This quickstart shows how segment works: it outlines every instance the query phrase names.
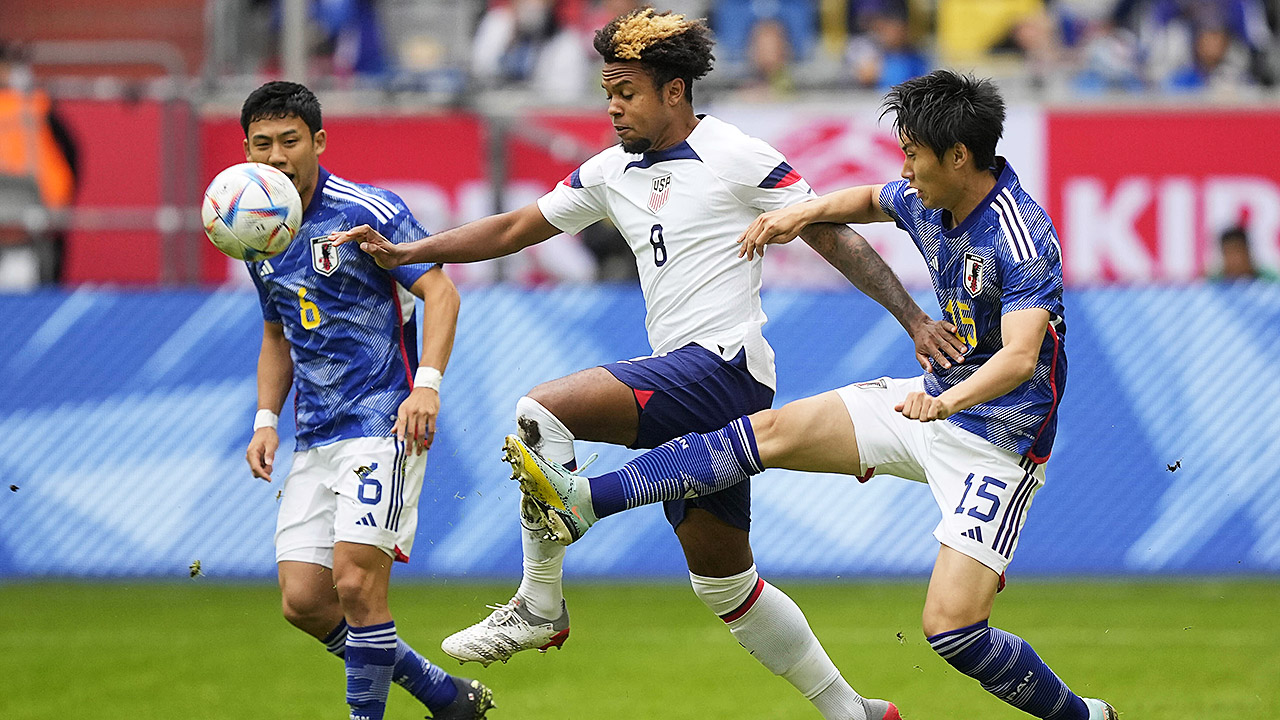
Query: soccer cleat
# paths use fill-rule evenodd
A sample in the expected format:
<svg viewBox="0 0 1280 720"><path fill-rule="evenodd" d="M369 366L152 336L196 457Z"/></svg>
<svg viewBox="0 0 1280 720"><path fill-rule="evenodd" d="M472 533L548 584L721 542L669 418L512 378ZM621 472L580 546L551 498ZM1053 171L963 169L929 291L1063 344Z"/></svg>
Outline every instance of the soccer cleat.
<svg viewBox="0 0 1280 720"><path fill-rule="evenodd" d="M512 478L518 480L524 493L543 507L548 531L545 538L567 546L580 538L596 520L591 503L589 481L585 478L574 474L555 463L548 461L535 451L529 448L516 435L508 435L504 444L504 459L513 466Z"/></svg>
<svg viewBox="0 0 1280 720"><path fill-rule="evenodd" d="M862 698L861 702L868 720L902 720L897 708L893 703L883 700Z"/></svg>
<svg viewBox="0 0 1280 720"><path fill-rule="evenodd" d="M1089 709L1089 720L1119 720L1119 715L1115 709L1108 703L1102 700L1093 698L1082 698Z"/></svg>
<svg viewBox="0 0 1280 720"><path fill-rule="evenodd" d="M445 653L462 663L473 661L486 666L495 661L505 662L517 652L534 649L545 652L552 647L560 648L570 633L568 609L563 599L559 618L547 619L534 615L525 605L525 601L517 595L504 605L489 605L494 611L485 619L446 638L441 646Z"/></svg>
<svg viewBox="0 0 1280 720"><path fill-rule="evenodd" d="M493 701L493 693L488 687L476 680L461 677L451 676L452 681L457 689L457 696L453 702L432 715L428 716L429 720L483 720L489 710L496 707Z"/></svg>

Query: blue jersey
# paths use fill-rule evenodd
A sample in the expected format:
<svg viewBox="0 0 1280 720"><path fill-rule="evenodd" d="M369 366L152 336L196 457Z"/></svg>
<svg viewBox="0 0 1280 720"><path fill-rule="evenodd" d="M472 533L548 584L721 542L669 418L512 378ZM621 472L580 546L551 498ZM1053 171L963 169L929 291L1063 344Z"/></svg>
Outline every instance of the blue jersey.
<svg viewBox="0 0 1280 720"><path fill-rule="evenodd" d="M911 236L927 262L941 308L970 348L964 363L925 374L925 390L935 396L972 376L985 361L1002 348L1001 318L1004 313L1038 307L1049 311L1050 320L1032 378L1009 393L954 414L948 420L1002 448L1042 463L1049 457L1056 431L1057 411L1065 385L1067 368L1060 245L1048 215L1022 188L1015 173L1003 158L997 158L997 183L991 192L961 224L952 228L948 211L927 209L904 180L885 185L879 197L880 206Z"/></svg>
<svg viewBox="0 0 1280 720"><path fill-rule="evenodd" d="M418 355L413 297L407 290L432 266L419 264L384 270L354 244L335 247L326 240L331 233L367 223L394 243L415 241L428 235L397 196L380 188L348 182L321 168L316 189L294 240L282 254L266 260L246 263L259 293L264 320L281 324L291 349L298 451L348 438L389 436L398 407L410 392Z"/></svg>

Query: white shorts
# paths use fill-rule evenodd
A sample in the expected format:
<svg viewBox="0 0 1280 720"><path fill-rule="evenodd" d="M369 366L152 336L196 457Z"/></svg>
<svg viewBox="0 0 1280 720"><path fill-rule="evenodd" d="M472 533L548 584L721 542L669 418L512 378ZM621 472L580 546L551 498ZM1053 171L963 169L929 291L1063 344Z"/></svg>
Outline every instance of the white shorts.
<svg viewBox="0 0 1280 720"><path fill-rule="evenodd" d="M295 453L291 470L285 481L279 509L275 539L277 561L295 561L313 563L332 568L334 542L350 542L378 547L396 560L407 562L412 548L418 517L418 504L426 463L426 453L416 455L406 452L402 443L390 436L349 439Z"/></svg>
<svg viewBox="0 0 1280 720"><path fill-rule="evenodd" d="M923 422L906 418L893 408L911 391L923 391L923 377L909 379L882 378L837 389L853 421L864 477L872 473L893 475L928 484L943 515L933 534L939 542L981 562L999 574L1004 571L1012 557L1033 496L1044 483L1044 466L996 446L946 420Z"/></svg>

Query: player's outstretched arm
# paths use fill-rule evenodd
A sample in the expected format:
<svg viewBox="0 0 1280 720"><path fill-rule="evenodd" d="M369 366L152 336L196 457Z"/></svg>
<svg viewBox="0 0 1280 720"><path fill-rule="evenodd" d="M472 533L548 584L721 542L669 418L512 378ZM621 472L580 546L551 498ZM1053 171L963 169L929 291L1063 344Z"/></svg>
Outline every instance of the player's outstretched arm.
<svg viewBox="0 0 1280 720"><path fill-rule="evenodd" d="M800 233L807 243L860 290L889 310L908 332L916 347L917 359L924 370L929 371L934 361L948 369L952 362L963 362L966 347L955 333L956 329L950 322L932 320L915 302L903 287L896 275L863 237L844 224L821 222L808 225Z"/></svg>
<svg viewBox="0 0 1280 720"><path fill-rule="evenodd" d="M257 370L258 406L259 410L268 410L277 416L282 408L292 383L293 367L289 343L284 334L283 324L266 321L264 325L263 338ZM275 453L280 443L276 427L262 427L255 430L248 447L246 457L253 476L270 482Z"/></svg>
<svg viewBox="0 0 1280 720"><path fill-rule="evenodd" d="M1029 308L1004 314L1001 319L1002 348L991 356L973 375L935 397L922 392L912 392L894 409L907 417L925 422L942 419L980 403L987 402L1010 392L1032 378L1050 318L1049 311L1039 308Z"/></svg>
<svg viewBox="0 0 1280 720"><path fill-rule="evenodd" d="M409 243L392 243L368 225L362 225L330 236L336 246L354 241L382 267L390 268L405 264L435 262L458 263L480 261L508 255L560 233L558 229L545 219L535 202L518 209L473 221L456 228Z"/></svg>
<svg viewBox="0 0 1280 720"><path fill-rule="evenodd" d="M443 374L450 358L455 336L460 299L456 286L438 265L418 279L409 290L423 301L423 336L419 368L431 368ZM415 386L399 407L393 431L413 454L425 452L432 444L440 410L439 388Z"/></svg>
<svg viewBox="0 0 1280 720"><path fill-rule="evenodd" d="M849 188L831 193L783 208L763 213L752 222L739 238L739 256L751 259L757 254L763 254L766 244L784 244L799 236L806 226L820 222L845 223L866 223L888 221L892 220L880 207L878 197L883 185L871 186L867 185Z"/></svg>

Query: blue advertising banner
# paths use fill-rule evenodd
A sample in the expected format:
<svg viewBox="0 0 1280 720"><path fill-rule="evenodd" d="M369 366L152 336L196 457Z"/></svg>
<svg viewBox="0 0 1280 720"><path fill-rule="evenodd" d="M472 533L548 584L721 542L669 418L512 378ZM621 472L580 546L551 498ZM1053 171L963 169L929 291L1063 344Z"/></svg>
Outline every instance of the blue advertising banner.
<svg viewBox="0 0 1280 720"><path fill-rule="evenodd" d="M276 496L289 465L292 419L283 417L275 484L251 478L244 457L256 401L255 367L262 328L256 297L244 292L130 292L87 289L0 298L0 472L0 577L183 577L194 559L214 577L273 577ZM1264 373L1280 352L1280 285L1075 291L1067 294L1070 374L1046 485L1036 496L1010 572L1016 574L1280 574L1280 471L1270 455L1280 439L1280 393ZM519 397L535 385L586 367L648 353L639 290L585 287L538 291L497 288L464 291L456 348L444 382L442 415L429 459L413 561L397 570L402 577L519 577L518 490L499 454ZM926 486L882 475L863 486L851 478L771 470L753 481L753 545L759 566L768 574L818 578L919 575L932 568L939 511ZM908 339L890 315L859 293L772 292L765 296L766 334L777 351L779 385L776 405L860 380L918 374ZM684 577L683 557L660 509L654 505L607 519L569 550L568 574L608 577ZM579 459L599 451L598 469L611 469L635 454L623 448L582 444ZM921 306L937 311L932 295L921 294Z"/></svg>

